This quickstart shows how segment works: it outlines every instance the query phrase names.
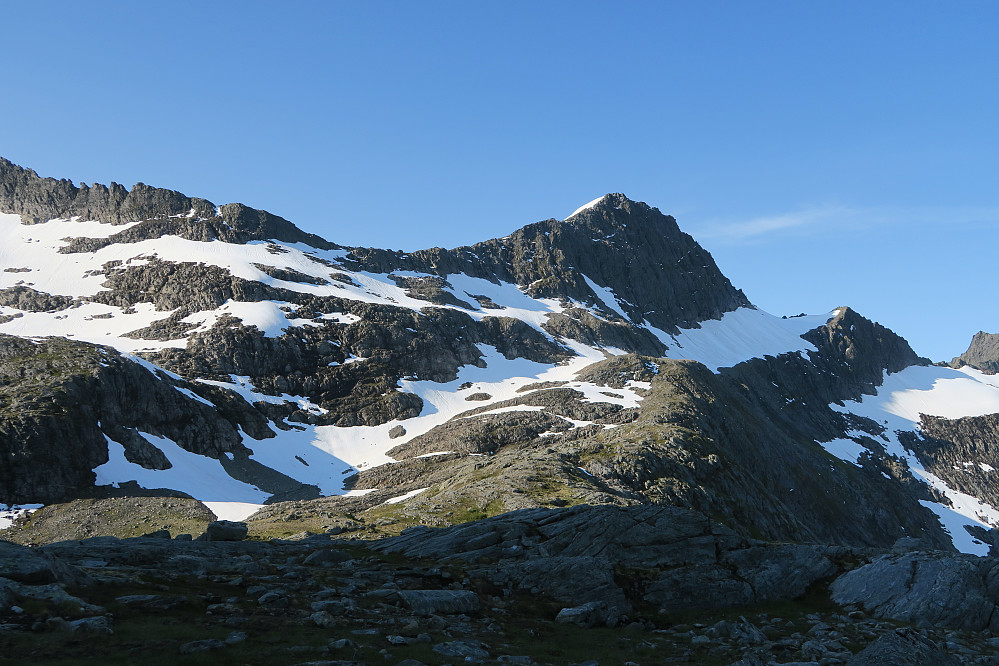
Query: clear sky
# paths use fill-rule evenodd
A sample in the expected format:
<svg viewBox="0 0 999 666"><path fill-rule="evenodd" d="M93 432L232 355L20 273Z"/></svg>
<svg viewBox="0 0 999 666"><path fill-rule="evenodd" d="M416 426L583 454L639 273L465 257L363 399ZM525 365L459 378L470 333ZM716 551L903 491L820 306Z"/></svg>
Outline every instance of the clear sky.
<svg viewBox="0 0 999 666"><path fill-rule="evenodd" d="M0 155L45 175L86 182L143 182L224 203L238 201L276 213L337 243L406 249L467 244L502 235L537 219L560 218L604 192L621 192L662 209L711 251L723 270L757 305L775 314L818 313L846 304L903 334L918 352L939 361L963 352L976 330L999 331L994 294L999 219L999 3L989 1L737 2L555 2L185 2L10 2L0 7Z"/></svg>

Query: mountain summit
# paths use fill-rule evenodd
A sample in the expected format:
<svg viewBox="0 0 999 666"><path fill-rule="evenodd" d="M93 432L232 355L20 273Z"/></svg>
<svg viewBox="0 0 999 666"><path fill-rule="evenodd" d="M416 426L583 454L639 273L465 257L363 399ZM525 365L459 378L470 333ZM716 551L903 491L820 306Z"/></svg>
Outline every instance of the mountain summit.
<svg viewBox="0 0 999 666"><path fill-rule="evenodd" d="M291 530L350 530L374 536L416 525L445 526L521 509L582 505L667 505L704 512L745 537L884 548L905 537L936 547L985 554L998 518L987 475L999 462L968 443L989 430L999 409L999 384L974 368L944 369L919 358L899 335L844 307L820 315L779 318L755 308L673 218L621 194L604 195L562 220L543 220L473 246L410 252L343 246L301 230L283 218L238 204L221 205L144 185L78 186L0 161L0 502L49 504L78 498L147 495L191 496L223 515L243 517L260 508L249 523Z"/></svg>

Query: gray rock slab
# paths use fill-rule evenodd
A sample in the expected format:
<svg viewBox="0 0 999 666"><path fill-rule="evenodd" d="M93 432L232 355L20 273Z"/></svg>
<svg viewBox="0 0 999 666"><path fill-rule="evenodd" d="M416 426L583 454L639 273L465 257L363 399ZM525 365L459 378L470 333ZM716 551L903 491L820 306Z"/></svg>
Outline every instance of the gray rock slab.
<svg viewBox="0 0 999 666"><path fill-rule="evenodd" d="M941 648L912 629L904 628L883 634L858 653L854 655L846 662L847 666L959 666L960 660L944 652Z"/></svg>
<svg viewBox="0 0 999 666"><path fill-rule="evenodd" d="M402 590L397 593L403 600L415 613L423 615L471 613L478 611L480 607L479 597L473 592L464 590Z"/></svg>
<svg viewBox="0 0 999 666"><path fill-rule="evenodd" d="M747 582L738 578L726 568L711 564L680 567L664 571L647 588L644 595L646 601L656 605L664 611L671 612L695 609L702 610L748 605L755 601L754 592Z"/></svg>
<svg viewBox="0 0 999 666"><path fill-rule="evenodd" d="M752 587L757 601L792 599L802 596L810 586L818 580L836 573L837 569L830 559L824 555L820 547L789 544L769 547L754 547L732 551L725 555L724 561L735 566L737 574Z"/></svg>
<svg viewBox="0 0 999 666"><path fill-rule="evenodd" d="M481 660L489 658L489 653L480 642L473 640L456 640L433 645L432 651L446 657L458 657L468 661Z"/></svg>
<svg viewBox="0 0 999 666"><path fill-rule="evenodd" d="M55 582L59 577L59 568L54 560L37 553L26 547L0 540L0 577L30 584Z"/></svg>
<svg viewBox="0 0 999 666"><path fill-rule="evenodd" d="M985 579L979 558L926 552L881 556L870 563L841 575L830 586L833 601L842 605L857 604L875 616L910 623L919 626L941 626L978 631L989 627L997 605L987 596Z"/></svg>

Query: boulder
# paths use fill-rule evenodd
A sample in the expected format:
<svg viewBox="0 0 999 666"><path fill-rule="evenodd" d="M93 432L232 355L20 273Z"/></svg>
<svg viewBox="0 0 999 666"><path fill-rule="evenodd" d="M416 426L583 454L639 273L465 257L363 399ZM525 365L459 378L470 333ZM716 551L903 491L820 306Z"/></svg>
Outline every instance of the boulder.
<svg viewBox="0 0 999 666"><path fill-rule="evenodd" d="M307 565L325 565L345 562L354 559L350 554L336 549L328 548L314 551L303 560L303 563Z"/></svg>
<svg viewBox="0 0 999 666"><path fill-rule="evenodd" d="M91 634L110 635L114 633L112 627L110 618L107 616L95 616L69 621L70 631L77 632L82 632Z"/></svg>
<svg viewBox="0 0 999 666"><path fill-rule="evenodd" d="M986 575L995 562L973 557L927 552L884 555L863 566L839 576L830 587L832 599L841 605L856 604L875 616L923 626L939 626L977 631L988 628L999 629L999 621L991 621L997 606L986 588Z"/></svg>
<svg viewBox="0 0 999 666"><path fill-rule="evenodd" d="M556 623L570 624L574 624L581 627L588 628L601 625L606 623L607 607L605 603L593 601L574 607L561 609L555 619Z"/></svg>
<svg viewBox="0 0 999 666"><path fill-rule="evenodd" d="M208 541L241 541L245 539L248 533L247 523L223 520L213 522L208 525L205 532L200 539Z"/></svg>

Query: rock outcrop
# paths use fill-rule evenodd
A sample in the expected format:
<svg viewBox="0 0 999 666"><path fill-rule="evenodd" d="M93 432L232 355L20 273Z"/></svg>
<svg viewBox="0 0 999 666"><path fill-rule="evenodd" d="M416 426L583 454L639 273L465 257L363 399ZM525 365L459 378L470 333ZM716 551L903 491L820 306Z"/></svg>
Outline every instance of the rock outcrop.
<svg viewBox="0 0 999 666"><path fill-rule="evenodd" d="M0 494L8 502L40 501L46 503L96 494L94 468L109 461L109 440L123 447L126 459L149 469L165 469L171 464L144 435L166 438L190 452L217 459L228 453L235 459L245 459L251 452L243 445L239 429L265 437L273 437L261 414L246 403L231 399L222 413L195 393L202 387L152 372L109 348L57 338L36 342L0 334L0 449L6 453L0 460ZM276 484L283 490L302 485L288 478Z"/></svg>
<svg viewBox="0 0 999 666"><path fill-rule="evenodd" d="M990 374L999 373L999 334L993 334L980 331L974 335L967 351L960 356L954 358L950 363L952 367L958 368L966 365Z"/></svg>
<svg viewBox="0 0 999 666"><path fill-rule="evenodd" d="M237 243L259 240L277 239L293 243L302 242L321 248L337 247L314 235L305 233L283 218L239 204L230 204L219 207L204 199L188 197L176 191L151 187L139 182L128 191L118 183L75 186L71 181L40 177L32 170L20 167L0 157L0 210L19 214L27 225L58 218L64 219L77 218L117 224L142 222L108 239L83 241L69 245L68 252L91 252L112 243L138 241L170 234L194 240L220 240Z"/></svg>
<svg viewBox="0 0 999 666"><path fill-rule="evenodd" d="M996 613L999 596L999 562L993 558L980 558L928 552L914 552L897 555L882 555L871 562L839 577L831 585L832 599L841 604L856 604L872 615L914 624L918 627L941 626L975 631L999 629L999 617Z"/></svg>

